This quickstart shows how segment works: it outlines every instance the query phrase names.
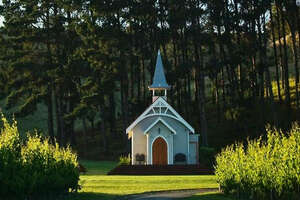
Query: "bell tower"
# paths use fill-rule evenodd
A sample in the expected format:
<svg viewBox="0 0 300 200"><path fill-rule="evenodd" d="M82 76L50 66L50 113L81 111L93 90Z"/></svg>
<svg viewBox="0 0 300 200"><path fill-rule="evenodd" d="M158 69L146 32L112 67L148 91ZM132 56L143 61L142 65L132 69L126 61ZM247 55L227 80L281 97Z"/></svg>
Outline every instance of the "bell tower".
<svg viewBox="0 0 300 200"><path fill-rule="evenodd" d="M158 53L157 57L155 70L153 80L153 82L151 86L149 86L149 90L151 91L152 90L153 97L152 98L152 102L156 101L156 99L160 96L162 96L166 101L167 99L167 90L171 89L166 80L162 61L160 52L158 49ZM164 91L163 94L162 93L161 95L162 91Z"/></svg>

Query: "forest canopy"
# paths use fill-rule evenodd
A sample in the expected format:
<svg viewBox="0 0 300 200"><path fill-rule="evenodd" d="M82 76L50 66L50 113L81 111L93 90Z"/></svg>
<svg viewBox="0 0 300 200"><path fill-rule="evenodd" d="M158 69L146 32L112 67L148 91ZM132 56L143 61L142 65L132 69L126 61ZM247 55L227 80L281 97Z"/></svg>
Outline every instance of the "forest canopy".
<svg viewBox="0 0 300 200"><path fill-rule="evenodd" d="M106 152L115 147L125 150L128 145L125 129L151 102L151 94L148 90L154 70L157 51L161 50L168 83L172 86L168 99L171 105L191 123L201 135L202 145L221 146L249 135L256 136L261 133L267 122L286 129L297 116L299 105L299 80L300 16L296 1L272 0L107 0L100 1L76 0L3 0L0 6L0 16L5 20L0 30L0 97L6 101L3 109L17 108L15 114L18 119L38 111L40 103L46 107L45 118L49 136L53 140L55 136L61 144L76 145L81 142L77 138L84 138L83 147L88 149L89 140L97 139L101 144L101 151ZM81 130L74 130L77 123L83 124Z"/></svg>

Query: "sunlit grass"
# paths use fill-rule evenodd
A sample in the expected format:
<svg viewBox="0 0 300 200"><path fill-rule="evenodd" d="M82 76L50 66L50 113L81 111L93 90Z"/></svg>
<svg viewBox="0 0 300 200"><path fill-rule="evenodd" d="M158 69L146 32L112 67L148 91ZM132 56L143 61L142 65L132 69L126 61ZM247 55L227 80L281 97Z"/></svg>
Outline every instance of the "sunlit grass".
<svg viewBox="0 0 300 200"><path fill-rule="evenodd" d="M84 200L111 199L120 196L132 194L137 194L147 192L157 191L172 190L190 189L209 188L217 188L218 186L215 176L211 175L203 176L110 176L104 175L117 164L114 162L107 162L85 161L80 162L88 169L88 173L80 175L80 184L82 185L82 189L79 194L72 199L84 198Z"/></svg>
<svg viewBox="0 0 300 200"><path fill-rule="evenodd" d="M96 192L103 193L111 195L121 195L134 194L153 191L175 190L186 189L213 188L218 187L215 176L112 176L98 175L94 176L88 175L81 176L83 192Z"/></svg>

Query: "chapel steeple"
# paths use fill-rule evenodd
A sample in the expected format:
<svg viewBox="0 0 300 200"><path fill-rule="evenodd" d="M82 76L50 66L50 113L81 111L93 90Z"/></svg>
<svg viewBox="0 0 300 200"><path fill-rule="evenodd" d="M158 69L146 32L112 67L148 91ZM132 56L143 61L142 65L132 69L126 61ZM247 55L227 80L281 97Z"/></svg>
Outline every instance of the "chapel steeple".
<svg viewBox="0 0 300 200"><path fill-rule="evenodd" d="M167 90L171 89L166 80L162 61L160 52L158 49L158 53L157 57L155 70L153 80L153 82L151 86L149 86L149 90L152 90L153 94L153 103L160 95L161 94L157 94L156 91L160 91L159 92L164 90L164 97L166 101L167 99Z"/></svg>

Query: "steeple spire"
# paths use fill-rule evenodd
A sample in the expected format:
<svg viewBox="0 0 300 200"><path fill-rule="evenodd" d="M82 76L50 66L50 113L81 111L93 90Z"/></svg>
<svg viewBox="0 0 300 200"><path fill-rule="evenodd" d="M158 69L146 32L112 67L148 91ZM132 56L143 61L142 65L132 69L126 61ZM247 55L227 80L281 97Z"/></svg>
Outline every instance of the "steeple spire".
<svg viewBox="0 0 300 200"><path fill-rule="evenodd" d="M164 94L165 100L167 95L167 90L171 89L166 80L166 79L165 75L162 61L160 52L158 49L158 53L157 57L155 70L153 80L153 82L151 86L149 86L149 90L152 90L153 92L153 101L154 101L159 97L155 95L155 91L157 90L159 91L163 90L165 91Z"/></svg>

